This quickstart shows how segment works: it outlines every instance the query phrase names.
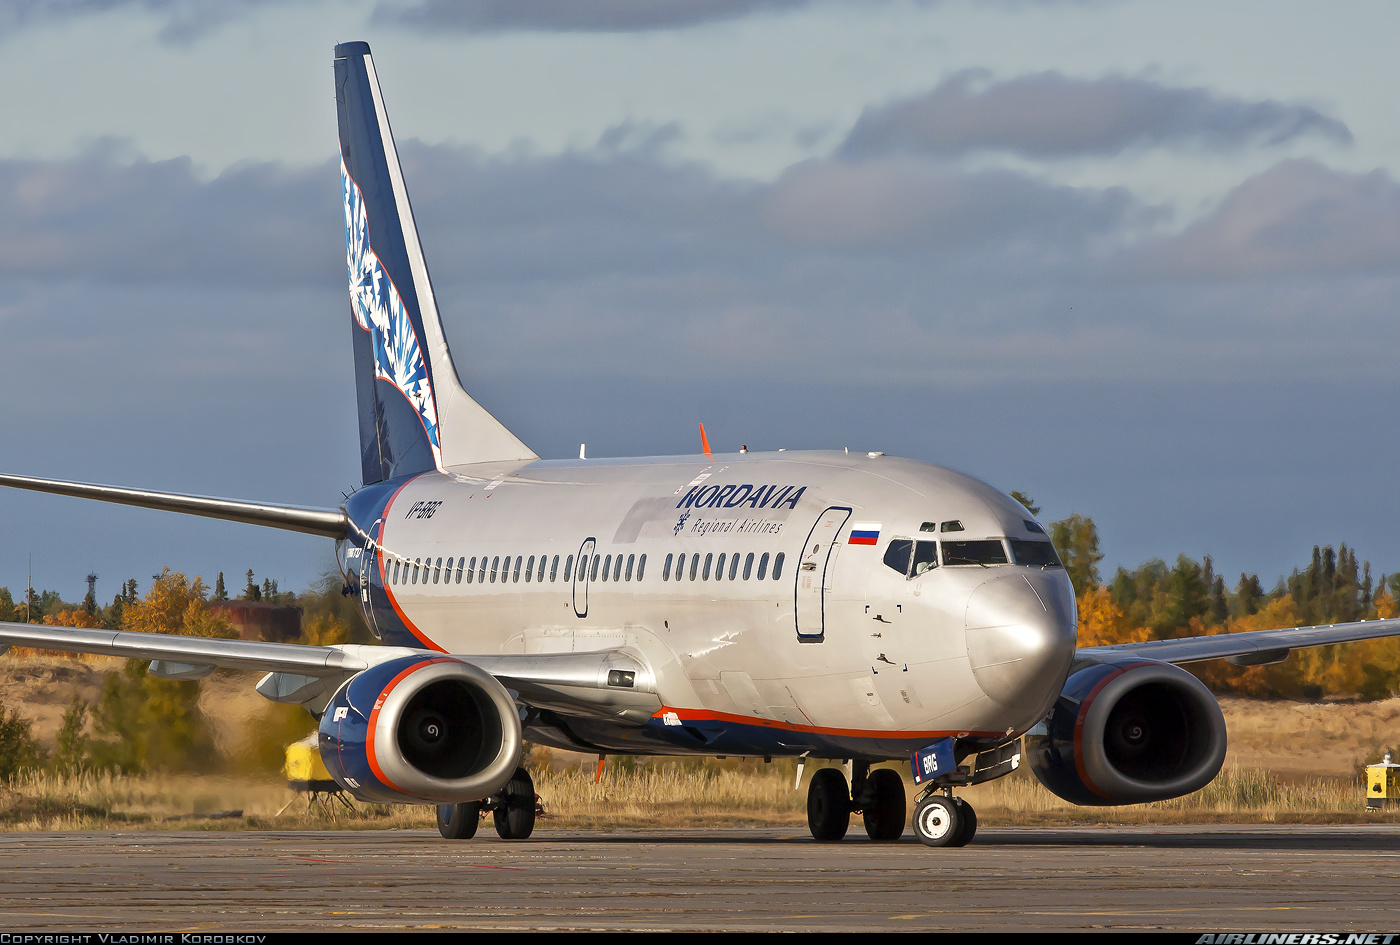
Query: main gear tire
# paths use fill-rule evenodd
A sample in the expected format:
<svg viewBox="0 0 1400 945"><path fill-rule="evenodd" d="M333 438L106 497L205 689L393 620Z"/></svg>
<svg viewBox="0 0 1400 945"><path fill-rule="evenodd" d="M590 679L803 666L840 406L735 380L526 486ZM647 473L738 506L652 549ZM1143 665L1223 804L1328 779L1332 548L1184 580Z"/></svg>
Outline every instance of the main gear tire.
<svg viewBox="0 0 1400 945"><path fill-rule="evenodd" d="M536 796L531 776L525 768L519 767L503 789L501 800L493 812L495 830L502 839L513 840L527 839L532 833L536 816Z"/></svg>
<svg viewBox="0 0 1400 945"><path fill-rule="evenodd" d="M896 842L903 835L907 805L903 780L895 770L886 768L873 770L868 776L867 791L871 801L862 811L865 830L870 840L878 842Z"/></svg>
<svg viewBox="0 0 1400 945"><path fill-rule="evenodd" d="M437 825L442 837L446 839L470 839L475 836L480 822L481 802L471 802L436 805Z"/></svg>
<svg viewBox="0 0 1400 945"><path fill-rule="evenodd" d="M833 842L841 840L848 831L852 806L850 791L843 772L837 768L822 768L815 772L809 786L807 808L809 829L814 839L820 842Z"/></svg>

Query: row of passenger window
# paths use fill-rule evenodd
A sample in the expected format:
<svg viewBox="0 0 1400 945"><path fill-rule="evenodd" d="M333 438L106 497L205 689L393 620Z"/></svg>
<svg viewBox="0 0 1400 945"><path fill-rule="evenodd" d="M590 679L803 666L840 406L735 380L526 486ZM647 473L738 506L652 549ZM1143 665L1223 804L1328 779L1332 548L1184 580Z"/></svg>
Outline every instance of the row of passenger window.
<svg viewBox="0 0 1400 945"><path fill-rule="evenodd" d="M885 565L910 578L918 576L930 569L938 567L940 562L939 546L941 545L941 562L944 566L1009 564L1006 547L997 539L961 541L919 541L897 538L890 541L883 559ZM1062 566L1050 541L1007 539L1015 564L1043 567L1058 567Z"/></svg>
<svg viewBox="0 0 1400 945"><path fill-rule="evenodd" d="M389 584L464 583L501 583L538 582L555 582L561 579L561 555L555 556L491 556L448 558L406 560L395 558L389 568ZM640 581L644 577L647 555L584 554L579 557L579 577L594 581ZM574 555L563 557L562 581L567 583L574 579Z"/></svg>
<svg viewBox="0 0 1400 945"><path fill-rule="evenodd" d="M387 566L389 583L395 585L411 584L492 583L546 582L554 583L561 578L561 556L507 556L431 558L395 559ZM678 556L668 553L663 566L662 580L683 580L689 557L689 576L691 580L722 580L728 563L728 580L738 580L742 554L703 555L682 553ZM648 555L585 554L580 556L578 578L595 582L643 580ZM764 580L769 573L770 553L763 553L757 560L753 552L742 558L742 578ZM574 580L574 555L563 557L562 582ZM785 555L779 552L772 560L771 579L781 579Z"/></svg>
<svg viewBox="0 0 1400 945"><path fill-rule="evenodd" d="M723 580L728 558L728 580L733 581L738 579L741 561L741 553L732 554L720 553L716 562L714 553L705 554L702 561L701 554L689 554L689 580ZM742 560L742 580L763 580L767 577L770 559L769 553L763 553L757 560L757 570L755 574L755 553L749 552ZM668 554L663 565L662 580L673 579L677 581L684 579L687 567L687 554L683 553L675 559L673 568L673 555ZM772 580L780 580L786 555L780 552L772 560Z"/></svg>

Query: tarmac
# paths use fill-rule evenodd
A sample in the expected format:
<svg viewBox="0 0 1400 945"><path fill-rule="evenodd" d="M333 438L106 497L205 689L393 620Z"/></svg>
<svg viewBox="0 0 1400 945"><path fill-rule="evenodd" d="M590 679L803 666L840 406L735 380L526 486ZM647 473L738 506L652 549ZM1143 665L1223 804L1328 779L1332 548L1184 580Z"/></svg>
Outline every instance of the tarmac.
<svg viewBox="0 0 1400 945"><path fill-rule="evenodd" d="M1400 931L1400 825L985 828L963 849L926 849L909 833L897 844L872 844L856 829L841 843L817 844L799 829L538 831L528 841L501 841L486 823L473 841L445 841L433 831L217 832L69 832L0 834L0 932L225 932L412 929L629 930L991 930Z"/></svg>

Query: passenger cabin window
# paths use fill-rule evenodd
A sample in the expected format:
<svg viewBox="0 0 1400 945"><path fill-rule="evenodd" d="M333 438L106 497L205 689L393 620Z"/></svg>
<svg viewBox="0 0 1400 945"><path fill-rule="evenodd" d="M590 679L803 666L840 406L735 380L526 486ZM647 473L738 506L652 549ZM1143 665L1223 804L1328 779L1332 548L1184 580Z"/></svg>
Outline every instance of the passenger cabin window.
<svg viewBox="0 0 1400 945"><path fill-rule="evenodd" d="M957 520L941 522L940 531L944 533L955 532L960 532L965 530L961 522Z"/></svg>
<svg viewBox="0 0 1400 945"><path fill-rule="evenodd" d="M987 565L1008 563L1005 549L1001 541L994 539L969 541L942 541L943 561L944 565Z"/></svg>
<svg viewBox="0 0 1400 945"><path fill-rule="evenodd" d="M629 555L627 559L627 565L625 571L625 580L630 581L632 580L635 561L635 555Z"/></svg>
<svg viewBox="0 0 1400 945"><path fill-rule="evenodd" d="M731 558L730 568L728 578L730 581L734 581L737 576L739 563L740 563L740 553L734 553Z"/></svg>
<svg viewBox="0 0 1400 945"><path fill-rule="evenodd" d="M708 552L705 558L702 580L708 580L710 577L713 558L713 554Z"/></svg>
<svg viewBox="0 0 1400 945"><path fill-rule="evenodd" d="M536 574L536 582L541 584L544 580L544 576L546 564L546 556L542 555L539 560L538 570Z"/></svg>
<svg viewBox="0 0 1400 945"><path fill-rule="evenodd" d="M525 571L525 579L528 584L532 579L536 558L533 554L528 559Z"/></svg>
<svg viewBox="0 0 1400 945"><path fill-rule="evenodd" d="M566 559L563 576L563 581L567 583L571 581L571 571L573 563L573 556L569 555Z"/></svg>
<svg viewBox="0 0 1400 945"><path fill-rule="evenodd" d="M476 569L477 559L474 555L471 559L466 572L466 579L469 584L474 582Z"/></svg>
<svg viewBox="0 0 1400 945"><path fill-rule="evenodd" d="M516 583L520 582L522 563L522 556L516 556L512 576L512 581Z"/></svg>
<svg viewBox="0 0 1400 945"><path fill-rule="evenodd" d="M772 579L776 581L780 579L785 557L784 553L780 552L774 557Z"/></svg>
<svg viewBox="0 0 1400 945"><path fill-rule="evenodd" d="M668 553L663 563L662 581L669 580L673 561L673 554Z"/></svg>
<svg viewBox="0 0 1400 945"><path fill-rule="evenodd" d="M727 555L723 553L720 554L716 565L715 576L716 580L722 580Z"/></svg>
<svg viewBox="0 0 1400 945"><path fill-rule="evenodd" d="M415 558L413 569L412 583L417 585L418 581L421 563L421 559ZM426 584L426 574L424 574L425 582Z"/></svg>
<svg viewBox="0 0 1400 945"><path fill-rule="evenodd" d="M698 553L691 555L691 563L689 573L689 581L695 581L697 576L700 560Z"/></svg>
<svg viewBox="0 0 1400 945"><path fill-rule="evenodd" d="M490 582L495 583L497 579L500 559L499 556L494 556L490 566Z"/></svg>
<svg viewBox="0 0 1400 945"><path fill-rule="evenodd" d="M610 554L606 556L602 569L602 580L605 582L609 580L609 573L612 568L613 556Z"/></svg>
<svg viewBox="0 0 1400 945"><path fill-rule="evenodd" d="M596 581L598 577L598 570L602 559L600 555L595 554L592 557L591 571L589 573L589 581Z"/></svg>
<svg viewBox="0 0 1400 945"><path fill-rule="evenodd" d="M769 553L763 553L760 559L757 574L757 579L761 581L765 578L768 566L770 556Z"/></svg>
<svg viewBox="0 0 1400 945"><path fill-rule="evenodd" d="M1009 541L1015 563L1022 565L1044 567L1062 567L1055 550L1052 542L1032 540L1010 539Z"/></svg>
<svg viewBox="0 0 1400 945"><path fill-rule="evenodd" d="M747 581L751 578L752 571L755 557L754 553L748 553L744 562L743 579Z"/></svg>
<svg viewBox="0 0 1400 945"><path fill-rule="evenodd" d="M455 583L461 584L464 576L464 570L465 558L458 557L457 562L457 567L455 579Z"/></svg>
<svg viewBox="0 0 1400 945"><path fill-rule="evenodd" d="M555 583L560 561L560 556L556 554L552 559L550 573L550 582Z"/></svg>
<svg viewBox="0 0 1400 945"><path fill-rule="evenodd" d="M911 577L917 577L925 572L938 566L937 549L937 541L917 541L915 545Z"/></svg>
<svg viewBox="0 0 1400 945"><path fill-rule="evenodd" d="M883 559L883 564L902 575L908 576L911 556L913 548L913 540L898 538L891 540Z"/></svg>
<svg viewBox="0 0 1400 945"><path fill-rule="evenodd" d="M620 580L623 563L623 556L620 554L616 556L616 560L614 565L612 578L614 582Z"/></svg>
<svg viewBox="0 0 1400 945"><path fill-rule="evenodd" d="M439 584L443 559L439 556L436 560L433 571L433 584Z"/></svg>
<svg viewBox="0 0 1400 945"><path fill-rule="evenodd" d="M636 575L636 580L640 582L643 578L645 569L647 556L646 554L641 554L638 559Z"/></svg>

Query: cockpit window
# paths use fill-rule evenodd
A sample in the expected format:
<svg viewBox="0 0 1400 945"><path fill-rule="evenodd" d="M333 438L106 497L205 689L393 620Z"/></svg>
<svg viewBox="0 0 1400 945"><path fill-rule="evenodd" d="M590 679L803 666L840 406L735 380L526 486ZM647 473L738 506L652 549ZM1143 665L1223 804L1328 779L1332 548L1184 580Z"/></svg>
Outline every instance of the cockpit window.
<svg viewBox="0 0 1400 945"><path fill-rule="evenodd" d="M1027 531L1034 534L1044 534L1044 530L1040 524L1031 520L1023 520L1023 523Z"/></svg>
<svg viewBox="0 0 1400 945"><path fill-rule="evenodd" d="M1016 563L1021 565L1045 567L1062 567L1061 563L1058 558L1052 542L1015 539L1010 539L1011 550Z"/></svg>
<svg viewBox="0 0 1400 945"><path fill-rule="evenodd" d="M938 567L937 550L937 541L918 541L915 545L911 576L916 577L933 568Z"/></svg>
<svg viewBox="0 0 1400 945"><path fill-rule="evenodd" d="M958 520L946 521L941 523L940 528L941 532L945 533L954 532L960 532L965 530L963 524Z"/></svg>
<svg viewBox="0 0 1400 945"><path fill-rule="evenodd" d="M914 543L908 539L893 539L889 545L883 559L884 564L902 575L909 575L909 565Z"/></svg>
<svg viewBox="0 0 1400 945"><path fill-rule="evenodd" d="M943 564L948 565L987 565L1008 563L1005 549L1001 541L994 539L987 540L957 541L943 541Z"/></svg>
<svg viewBox="0 0 1400 945"><path fill-rule="evenodd" d="M923 522L920 527L920 532L938 532L938 522Z"/></svg>

